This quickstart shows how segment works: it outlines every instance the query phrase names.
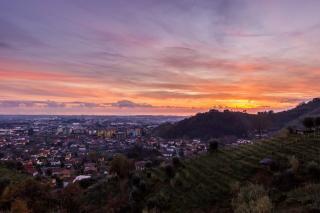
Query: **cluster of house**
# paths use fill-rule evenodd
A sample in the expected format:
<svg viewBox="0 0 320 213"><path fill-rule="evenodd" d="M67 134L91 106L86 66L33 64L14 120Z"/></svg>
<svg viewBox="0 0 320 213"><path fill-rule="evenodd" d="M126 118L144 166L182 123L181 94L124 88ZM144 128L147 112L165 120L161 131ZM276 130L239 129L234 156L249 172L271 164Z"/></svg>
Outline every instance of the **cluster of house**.
<svg viewBox="0 0 320 213"><path fill-rule="evenodd" d="M62 187L76 181L102 175L110 175L110 161L115 153L124 153L137 146L141 147L145 150L152 150L157 152L157 159L165 161L173 157L188 157L199 154L207 150L206 145L199 140L168 140L152 137L148 134L148 126L133 124L127 125L123 123L105 126L97 125L93 122L89 123L66 123L60 120L56 121L41 121L37 120L33 122L12 124L5 128L0 128L0 160L5 161L14 160L22 163L25 171L31 175L45 177L51 179L53 185ZM140 159L135 162L135 170L144 170L149 159Z"/></svg>
<svg viewBox="0 0 320 213"><path fill-rule="evenodd" d="M202 153L207 152L207 144L203 143L199 140L195 139L191 140L183 139L170 140L166 140L158 138L151 138L147 143L147 145L153 147L153 148L158 150L161 155L165 158L180 157L191 157L195 155L198 155Z"/></svg>

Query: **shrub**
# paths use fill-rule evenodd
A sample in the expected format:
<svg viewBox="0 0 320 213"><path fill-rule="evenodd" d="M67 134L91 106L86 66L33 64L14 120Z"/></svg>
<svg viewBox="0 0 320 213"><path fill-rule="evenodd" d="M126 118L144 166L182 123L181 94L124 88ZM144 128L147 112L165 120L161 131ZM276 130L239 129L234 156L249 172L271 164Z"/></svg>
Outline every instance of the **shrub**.
<svg viewBox="0 0 320 213"><path fill-rule="evenodd" d="M218 148L218 141L214 140L210 139L212 140L209 140L209 146L208 151L211 153L217 150Z"/></svg>
<svg viewBox="0 0 320 213"><path fill-rule="evenodd" d="M270 200L269 196L263 196L263 197L257 200L255 210L254 212L260 213L264 213L271 212L273 207L272 206L272 202Z"/></svg>
<svg viewBox="0 0 320 213"><path fill-rule="evenodd" d="M240 182L237 181L230 184L230 190L233 195L235 195L239 193L240 189Z"/></svg>
<svg viewBox="0 0 320 213"><path fill-rule="evenodd" d="M2 194L2 193L5 189L11 182L11 180L5 177L1 177L0 180L0 194Z"/></svg>
<svg viewBox="0 0 320 213"><path fill-rule="evenodd" d="M320 168L319 164L314 161L310 161L310 163L309 161L306 167L309 174L314 177L318 179L320 178Z"/></svg>
<svg viewBox="0 0 320 213"><path fill-rule="evenodd" d="M135 186L139 186L141 180L139 176L134 175L131 179L132 179L132 185Z"/></svg>
<svg viewBox="0 0 320 213"><path fill-rule="evenodd" d="M110 172L113 173L117 174L120 179L124 179L128 177L130 172L131 171L133 170L133 166L132 161L128 160L125 155L118 154L117 155L116 154L111 162L111 165Z"/></svg>
<svg viewBox="0 0 320 213"><path fill-rule="evenodd" d="M168 178L169 177L170 178L174 177L175 173L174 169L171 165L167 165L166 167L165 165L165 172Z"/></svg>
<svg viewBox="0 0 320 213"><path fill-rule="evenodd" d="M14 213L31 213L30 209L28 208L27 204L24 200L18 199L17 199L12 203L11 212Z"/></svg>
<svg viewBox="0 0 320 213"><path fill-rule="evenodd" d="M70 184L65 188L58 194L61 205L67 213L68 212L77 212L79 211L79 207L81 203L79 199L79 197L82 193L83 192L81 187L77 184Z"/></svg>
<svg viewBox="0 0 320 213"><path fill-rule="evenodd" d="M307 212L318 212L320 209L320 184L308 184L303 187L298 188L290 192L288 195L289 198L298 202L307 207L309 211ZM316 211L311 211L311 210L315 210Z"/></svg>
<svg viewBox="0 0 320 213"><path fill-rule="evenodd" d="M47 193L50 189L48 185L38 182L32 179L28 179L24 181L14 185L12 184L3 191L1 202L9 202L12 204L11 202L17 199L17 198L26 202L28 206L28 208L34 212L45 212L50 208L52 203L54 202L52 197L50 193ZM19 200L19 205L23 205Z"/></svg>
<svg viewBox="0 0 320 213"><path fill-rule="evenodd" d="M278 172L274 174L272 181L273 186L281 190L285 190L283 191L289 190L296 186L297 185L297 181L294 174L291 170L291 169L283 172Z"/></svg>
<svg viewBox="0 0 320 213"><path fill-rule="evenodd" d="M161 211L156 211L161 209L163 209L162 210L167 208L170 201L169 197L164 195L164 193L161 193L161 192L155 196L151 197L147 202L147 206L149 210L149 211L154 212L154 211L159 212Z"/></svg>
<svg viewBox="0 0 320 213"><path fill-rule="evenodd" d="M179 158L175 157L172 159L172 163L175 168L177 168L181 166L181 162Z"/></svg>
<svg viewBox="0 0 320 213"><path fill-rule="evenodd" d="M288 128L287 126L287 131L288 135L294 134L294 128L290 126Z"/></svg>
<svg viewBox="0 0 320 213"><path fill-rule="evenodd" d="M171 179L170 183L172 187L183 187L183 182L181 177L179 173L177 173L173 179Z"/></svg>
<svg viewBox="0 0 320 213"><path fill-rule="evenodd" d="M237 196L234 200L233 198L232 204L235 213L267 213L272 212L272 204L269 197L267 193L264 189L263 186L259 185L250 184L250 185L243 187L241 187Z"/></svg>
<svg viewBox="0 0 320 213"><path fill-rule="evenodd" d="M293 156L289 158L289 163L293 172L295 173L297 172L299 168L299 164L300 164L298 159L294 156Z"/></svg>

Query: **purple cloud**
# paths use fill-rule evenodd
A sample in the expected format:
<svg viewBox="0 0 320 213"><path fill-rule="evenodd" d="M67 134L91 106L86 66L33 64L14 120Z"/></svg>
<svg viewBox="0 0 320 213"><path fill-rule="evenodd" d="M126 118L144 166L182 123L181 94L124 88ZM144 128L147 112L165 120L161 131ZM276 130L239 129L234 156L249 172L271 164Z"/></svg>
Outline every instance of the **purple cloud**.
<svg viewBox="0 0 320 213"><path fill-rule="evenodd" d="M127 108L143 107L153 107L152 105L143 103L137 103L127 100L120 100L120 101L113 103L109 104L114 107Z"/></svg>
<svg viewBox="0 0 320 213"><path fill-rule="evenodd" d="M56 0L30 0L23 2L16 0L2 0L0 4L0 64L1 68L0 89L11 102L2 103L0 107L40 105L53 109L66 107L60 100L69 100L67 106L74 106L87 109L109 107L134 110L138 108L157 108L143 102L158 103L162 99L194 99L208 103L223 98L220 94L228 94L232 97L243 98L251 97L257 100L261 97L277 96L277 92L282 92L281 98L295 101L295 96L308 97L316 95L319 90L319 62L318 57L320 38L319 22L320 16L318 9L320 2L313 0L268 0L198 0L159 0L125 0L121 1L81 0L74 1ZM73 77L64 79L40 77L42 73L58 73ZM32 79L22 75L26 71L40 73ZM104 104L81 102L81 100L106 100ZM16 99L27 99L42 100L42 102L15 102ZM124 100L113 103L116 97L122 97ZM6 75L6 73L17 73L18 76Z"/></svg>
<svg viewBox="0 0 320 213"><path fill-rule="evenodd" d="M65 107L74 108L80 107L87 108L113 107L124 108L132 108L139 107L146 108L144 107L150 108L154 107L153 106L149 104L141 103L137 103L127 100L122 100L112 103L101 103L101 104L86 102L68 102L46 101L39 101L17 100L0 100L0 108L17 108L24 107L31 108L35 107L54 108L67 108Z"/></svg>

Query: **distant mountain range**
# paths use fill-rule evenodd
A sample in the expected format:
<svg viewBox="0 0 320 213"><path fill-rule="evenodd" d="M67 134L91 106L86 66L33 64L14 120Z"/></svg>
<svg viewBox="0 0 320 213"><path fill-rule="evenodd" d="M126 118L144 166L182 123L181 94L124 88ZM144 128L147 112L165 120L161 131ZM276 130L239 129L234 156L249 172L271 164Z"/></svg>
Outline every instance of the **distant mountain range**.
<svg viewBox="0 0 320 213"><path fill-rule="evenodd" d="M302 117L320 115L320 98L316 98L311 101L299 104L297 107L289 110L276 113L271 111L267 112L263 112L256 114L250 114L242 112L235 112L227 110L221 112L217 110L211 110L207 112L198 114L175 123L166 123L161 125L154 130L154 133L159 136L165 138L202 138L200 139L217 138L227 136L246 137L251 135L249 134L258 133L264 131L276 131L288 125L298 126Z"/></svg>

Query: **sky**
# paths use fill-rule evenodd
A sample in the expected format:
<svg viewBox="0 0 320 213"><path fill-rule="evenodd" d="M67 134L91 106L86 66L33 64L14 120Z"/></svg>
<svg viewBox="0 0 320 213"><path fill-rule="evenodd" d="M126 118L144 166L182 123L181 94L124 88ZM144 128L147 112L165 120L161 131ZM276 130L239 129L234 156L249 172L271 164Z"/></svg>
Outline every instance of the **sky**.
<svg viewBox="0 0 320 213"><path fill-rule="evenodd" d="M210 109L230 109L251 112L288 109L302 102L319 96L320 82L320 0L89 0L30 0L26 1L12 0L0 0L0 114L117 114L122 115L143 114L190 115Z"/></svg>

